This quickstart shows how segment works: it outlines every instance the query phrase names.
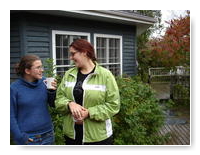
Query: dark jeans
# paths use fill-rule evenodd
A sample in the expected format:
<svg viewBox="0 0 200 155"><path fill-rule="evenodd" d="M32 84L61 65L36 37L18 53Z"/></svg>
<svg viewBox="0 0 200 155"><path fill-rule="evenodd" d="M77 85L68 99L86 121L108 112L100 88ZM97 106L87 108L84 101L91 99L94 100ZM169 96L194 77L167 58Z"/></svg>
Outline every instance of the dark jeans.
<svg viewBox="0 0 200 155"><path fill-rule="evenodd" d="M33 142L28 142L27 145L53 145L54 143L55 138L54 136L54 132L52 131L42 134L38 135L31 135L28 137L33 139Z"/></svg>

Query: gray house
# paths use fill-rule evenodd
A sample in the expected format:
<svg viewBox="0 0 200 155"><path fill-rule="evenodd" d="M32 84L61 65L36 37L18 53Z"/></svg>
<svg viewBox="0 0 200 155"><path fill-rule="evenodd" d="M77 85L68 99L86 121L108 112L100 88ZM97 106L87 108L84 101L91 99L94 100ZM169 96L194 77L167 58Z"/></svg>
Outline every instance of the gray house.
<svg viewBox="0 0 200 155"><path fill-rule="evenodd" d="M91 42L94 46L99 64L111 70L114 75L126 74L131 76L136 74L137 70L136 61L136 37L150 26L155 23L155 19L127 11L111 10L68 10L14 10L10 12L10 64L11 68L10 72L11 82L17 78L14 71L14 66L24 54L35 54L39 56L44 60L47 58L53 58L57 68L56 71L59 74L63 74L67 69L71 67L71 63L69 59L68 46L74 40L78 38L84 38Z"/></svg>

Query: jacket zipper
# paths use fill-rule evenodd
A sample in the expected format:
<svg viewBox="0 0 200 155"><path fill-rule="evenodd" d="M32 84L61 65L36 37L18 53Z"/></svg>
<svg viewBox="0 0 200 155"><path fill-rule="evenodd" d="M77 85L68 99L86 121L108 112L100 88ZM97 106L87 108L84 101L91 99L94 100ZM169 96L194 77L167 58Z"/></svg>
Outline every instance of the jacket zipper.
<svg viewBox="0 0 200 155"><path fill-rule="evenodd" d="M93 73L89 74L83 82L82 89L83 87L83 103L82 104L84 108L85 93L85 91L84 87L87 82L91 76L95 75L97 73ZM84 142L85 136L84 132L85 134L84 124L84 120L83 123L83 134L82 145Z"/></svg>
<svg viewBox="0 0 200 155"><path fill-rule="evenodd" d="M74 140L76 136L75 125L75 121L73 121L73 125L74 133ZM72 92L73 101L75 101L74 95L73 92L75 85L74 85L72 89L72 90L71 94ZM73 74L69 74L75 78L75 84L77 80L77 77ZM73 115L72 118L73 120Z"/></svg>

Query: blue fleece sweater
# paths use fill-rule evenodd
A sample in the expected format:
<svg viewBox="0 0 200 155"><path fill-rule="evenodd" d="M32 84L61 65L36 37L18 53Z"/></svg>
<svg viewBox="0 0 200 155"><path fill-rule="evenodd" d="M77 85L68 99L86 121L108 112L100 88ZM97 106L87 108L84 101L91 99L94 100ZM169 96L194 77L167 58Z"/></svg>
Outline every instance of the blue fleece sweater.
<svg viewBox="0 0 200 155"><path fill-rule="evenodd" d="M10 125L11 135L13 136L14 140L17 144L23 145L24 144L28 141L28 137L27 133L32 134L41 134L49 131L53 129L53 127L50 115L48 111L48 101L51 105L54 101L55 97L55 91L53 92L49 92L46 88L45 84L43 82L44 78L35 82L28 82L26 81L22 78L21 78L11 84L10 91Z"/></svg>

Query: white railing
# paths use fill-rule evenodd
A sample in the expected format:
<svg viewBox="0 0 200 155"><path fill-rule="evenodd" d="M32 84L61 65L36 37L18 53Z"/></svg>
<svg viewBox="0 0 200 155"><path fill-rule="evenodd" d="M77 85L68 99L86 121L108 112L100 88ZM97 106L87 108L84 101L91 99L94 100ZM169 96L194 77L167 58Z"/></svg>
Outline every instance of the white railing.
<svg viewBox="0 0 200 155"><path fill-rule="evenodd" d="M152 83L152 82L155 83L170 83L170 80L171 76L176 76L174 75L181 76L186 76L190 75L190 71L189 68L187 68L182 66L178 66L174 69L168 69L163 67L149 68L149 82Z"/></svg>

